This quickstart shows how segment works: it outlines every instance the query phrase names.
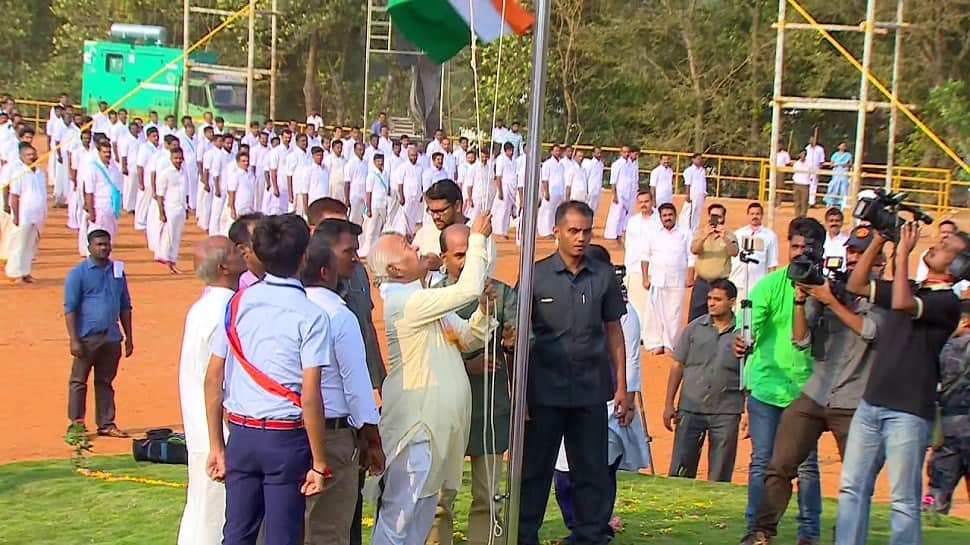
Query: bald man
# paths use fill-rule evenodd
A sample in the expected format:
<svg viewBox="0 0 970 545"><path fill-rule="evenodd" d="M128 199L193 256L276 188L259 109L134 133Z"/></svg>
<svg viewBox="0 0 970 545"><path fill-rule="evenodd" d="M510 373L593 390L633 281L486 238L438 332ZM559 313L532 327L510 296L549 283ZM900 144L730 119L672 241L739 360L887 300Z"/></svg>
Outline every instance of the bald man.
<svg viewBox="0 0 970 545"><path fill-rule="evenodd" d="M473 223L464 269L454 286L426 290L423 283L427 273L425 262L405 237L395 233L381 236L374 245L367 260L384 301L384 318L390 358L388 375L382 388L383 408L379 427L387 462L372 539L372 545L409 545L423 542L431 529L440 490L457 491L460 487L465 449L468 441L471 412L471 392L460 353L482 347L494 324L484 312L485 300L483 294L487 265L486 241L491 232L491 215L486 212ZM456 312L480 298L479 307L466 322ZM368 494L377 502L378 490L369 490Z"/></svg>
<svg viewBox="0 0 970 545"><path fill-rule="evenodd" d="M217 545L221 544L225 510L225 485L209 478L205 469L209 446L204 395L204 378L210 355L209 342L216 330L224 325L226 305L238 286L240 276L247 269L240 246L223 236L212 236L195 245L193 259L195 273L208 287L189 310L186 317L181 352L179 374L179 387L183 424L189 456L188 465L188 489L178 537L178 545Z"/></svg>

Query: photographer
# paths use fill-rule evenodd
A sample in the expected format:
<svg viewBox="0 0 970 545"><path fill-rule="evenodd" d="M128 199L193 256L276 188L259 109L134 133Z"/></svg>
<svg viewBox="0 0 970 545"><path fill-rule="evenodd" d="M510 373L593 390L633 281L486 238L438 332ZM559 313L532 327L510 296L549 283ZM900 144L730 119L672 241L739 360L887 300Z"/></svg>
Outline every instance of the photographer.
<svg viewBox="0 0 970 545"><path fill-rule="evenodd" d="M739 249L736 236L725 229L726 209L723 205L716 203L708 207L709 222L696 231L690 245L691 257L693 263L694 279L689 306L688 323L707 313L707 298L710 282L720 278L728 278L731 273L731 258L739 254Z"/></svg>
<svg viewBox="0 0 970 545"><path fill-rule="evenodd" d="M900 227L895 252L894 281L870 280L870 272L886 240L885 234L878 232L848 279L847 287L850 292L868 297L874 305L888 310L878 340L878 355L874 359L864 393L852 420L844 454L836 529L836 542L840 545L865 544L868 532L868 513L876 477L885 461L889 461L892 543L921 544L920 475L928 442L939 374L939 354L960 320L959 300L951 291L953 282L966 276L966 263L970 240L963 232L935 243L923 259L929 270L926 280L914 287L909 280L909 257L919 238L919 223L909 222ZM881 229L896 222L896 216L882 213L896 208L880 199L869 203L885 208L875 211L874 228ZM861 210L860 216L869 216L868 210ZM915 210L914 217L927 216Z"/></svg>
<svg viewBox="0 0 970 545"><path fill-rule="evenodd" d="M864 298L845 293L841 282L826 279L822 285L801 283L796 286L792 327L792 343L802 351L811 348L814 361L812 372L801 393L783 412L776 436L777 440L765 475L764 492L755 514L754 532L745 538L743 544L767 543L777 532L777 526L786 509L792 493L792 481L797 475L797 468L816 447L818 439L824 431L832 431L841 454L844 449L852 416L861 396L874 352L871 348L881 320L881 314L871 310L871 304ZM846 268L851 272L874 237L870 227L856 227L845 244ZM882 276L880 270L873 273L876 278Z"/></svg>
<svg viewBox="0 0 970 545"><path fill-rule="evenodd" d="M749 392L746 411L752 451L748 483L748 501L745 512L749 534L754 530L754 514L763 494L766 468L773 454L777 430L784 409L796 399L811 373L813 360L810 354L795 347L791 341L792 322L794 313L795 291L789 272L802 253L820 258L825 232L821 224L812 218L796 218L789 224L788 237L792 264L768 274L753 286L749 297L752 303L750 331L754 343L748 347L742 333L735 338L735 353L740 357L750 353L743 370L744 386ZM820 531L821 500L817 456L814 450L798 467L799 528L798 536L803 542L812 543L818 539Z"/></svg>

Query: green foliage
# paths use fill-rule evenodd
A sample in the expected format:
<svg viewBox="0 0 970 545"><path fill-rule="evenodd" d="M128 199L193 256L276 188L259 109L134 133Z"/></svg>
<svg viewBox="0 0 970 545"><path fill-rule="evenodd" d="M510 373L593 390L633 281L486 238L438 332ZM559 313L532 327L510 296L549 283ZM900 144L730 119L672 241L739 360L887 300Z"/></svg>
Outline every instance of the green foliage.
<svg viewBox="0 0 970 545"><path fill-rule="evenodd" d="M75 469L88 469L88 460L87 456L93 451L93 446L89 438L88 433L83 422L74 422L69 426L64 438L66 444L72 448L71 461Z"/></svg>

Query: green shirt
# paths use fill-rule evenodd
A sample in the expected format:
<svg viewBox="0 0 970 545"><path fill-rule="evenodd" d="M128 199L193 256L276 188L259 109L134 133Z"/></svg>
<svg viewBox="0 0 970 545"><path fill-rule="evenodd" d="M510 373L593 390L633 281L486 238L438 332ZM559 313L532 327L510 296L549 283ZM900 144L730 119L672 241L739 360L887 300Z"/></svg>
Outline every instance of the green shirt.
<svg viewBox="0 0 970 545"><path fill-rule="evenodd" d="M791 280L787 276L787 266L770 273L757 282L748 294L752 304L752 336L755 341L753 351L746 364L744 371L745 385L751 396L763 403L785 408L797 397L812 371L813 358L810 351L797 348L792 341L792 326L795 290Z"/></svg>
<svg viewBox="0 0 970 545"><path fill-rule="evenodd" d="M517 313L517 293L515 289L495 279L490 279L496 291L495 309L489 309L498 323L489 348L495 347L498 365L495 372L469 376L472 398L472 411L470 432L466 455L471 456L480 456L484 454L500 454L508 450L510 417L511 413L509 370L512 361L505 354L500 345L502 329L505 324L515 325ZM467 320L479 305L477 299L455 313ZM484 407L485 400L494 382L494 397L490 398L494 418L486 418ZM468 361L483 353L483 348L462 354L463 360ZM456 283L447 276L433 287L444 287ZM494 441L491 434L494 419Z"/></svg>

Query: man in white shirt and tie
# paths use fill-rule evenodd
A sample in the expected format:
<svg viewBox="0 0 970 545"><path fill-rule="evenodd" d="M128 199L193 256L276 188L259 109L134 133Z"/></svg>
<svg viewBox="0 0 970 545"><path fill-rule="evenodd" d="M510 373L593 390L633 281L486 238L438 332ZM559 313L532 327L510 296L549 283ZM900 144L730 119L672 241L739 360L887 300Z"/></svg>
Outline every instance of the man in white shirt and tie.
<svg viewBox="0 0 970 545"><path fill-rule="evenodd" d="M687 275L689 249L691 238L690 232L677 224L677 213L673 204L667 203L657 207L662 227L657 229L647 238L642 259L644 263L642 285L648 292L646 310L643 317L644 347L655 354L660 354L665 351L672 352L684 327L682 313L688 280Z"/></svg>
<svg viewBox="0 0 970 545"><path fill-rule="evenodd" d="M673 202L673 170L670 164L670 157L667 155L661 155L660 164L651 171L649 185L653 201L659 205L668 202Z"/></svg>
<svg viewBox="0 0 970 545"><path fill-rule="evenodd" d="M215 332L225 326L226 308L238 285L241 274L246 271L246 264L239 246L222 236L208 237L196 245L193 254L193 266L196 276L202 280L206 287L201 296L190 308L185 319L179 367L179 394L183 426L188 454L188 482L185 507L180 524L177 545L221 545L225 513L225 487L223 483L210 479L206 472L206 462L209 452L209 443L204 392L205 376L210 357L209 344Z"/></svg>
<svg viewBox="0 0 970 545"><path fill-rule="evenodd" d="M700 224L701 218L705 210L704 206L707 194L707 189L706 170L703 164L703 156L699 153L695 153L692 157L692 164L684 170L683 175L684 180L688 193L685 206L689 207L689 231L692 232L696 231Z"/></svg>
<svg viewBox="0 0 970 545"><path fill-rule="evenodd" d="M326 545L348 542L354 516L359 487L358 467L368 468L372 474L380 474L384 468L384 455L378 430L379 415L375 402L366 360L366 350L360 326L354 314L337 292L339 280L337 261L327 236L312 236L306 252L306 261L301 274L308 298L326 313L330 322L330 336L333 346L334 364L323 369L321 385L326 423L327 464L332 476L327 482L327 492L307 499L304 544L309 545ZM358 452L358 444L366 446Z"/></svg>
<svg viewBox="0 0 970 545"><path fill-rule="evenodd" d="M565 190L565 182L563 170L563 166L560 161L562 151L559 144L553 144L550 155L542 164L540 180L540 203L538 213L537 233L539 237L552 238L555 221L555 213L556 209L563 199Z"/></svg>
<svg viewBox="0 0 970 545"><path fill-rule="evenodd" d="M762 223L764 213L763 206L758 202L751 202L747 207L747 216L750 223L734 231L738 242L739 254L732 258L732 269L729 278L738 290L738 301L746 299L751 288L766 274L775 270L779 263L778 239L776 234Z"/></svg>

